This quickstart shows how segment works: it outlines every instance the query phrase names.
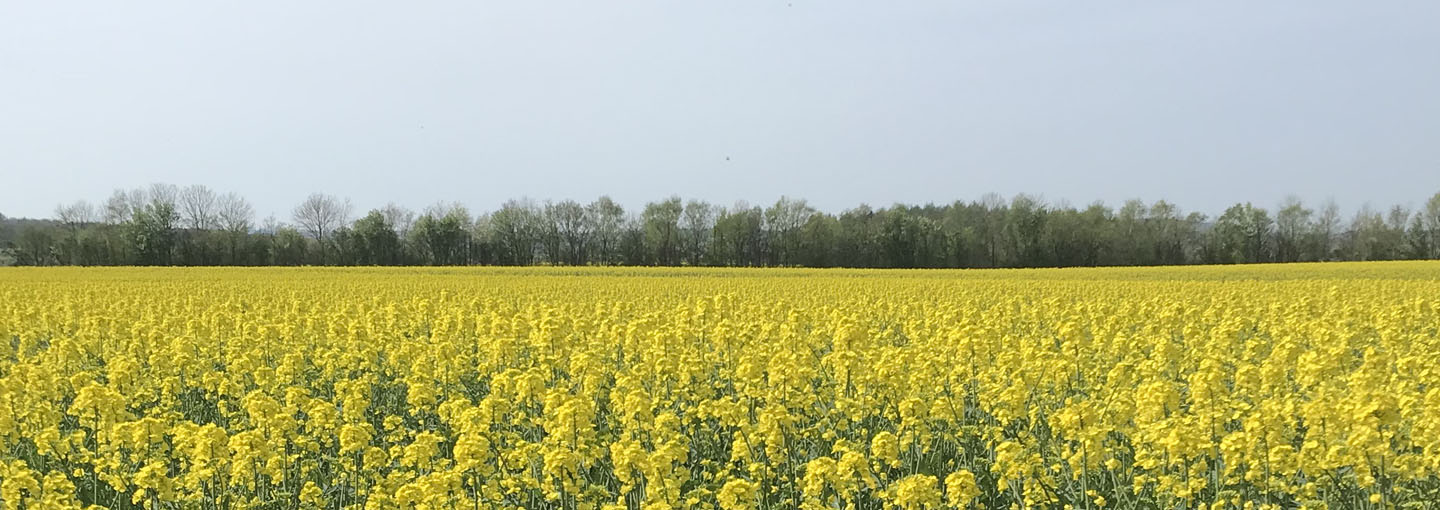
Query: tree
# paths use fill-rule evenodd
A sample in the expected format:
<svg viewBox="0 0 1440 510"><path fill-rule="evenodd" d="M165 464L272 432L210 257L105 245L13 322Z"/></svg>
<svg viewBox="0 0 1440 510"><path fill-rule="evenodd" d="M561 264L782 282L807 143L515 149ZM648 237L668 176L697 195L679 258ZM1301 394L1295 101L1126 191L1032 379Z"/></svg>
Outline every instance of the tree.
<svg viewBox="0 0 1440 510"><path fill-rule="evenodd" d="M571 265L582 265L586 263L589 245L596 231L596 224L590 210L573 200L565 200L558 203L546 205L544 211L547 222L554 233L559 256L556 261Z"/></svg>
<svg viewBox="0 0 1440 510"><path fill-rule="evenodd" d="M1440 258L1440 192L1419 206L1363 207L1344 221L1333 199L1312 210L1296 197L1287 197L1273 214L1249 203L1237 203L1211 222L1200 212L1185 213L1170 202L1131 200L1115 211L1098 201L1082 209L1021 194L1008 201L991 192L974 201L916 205L897 204L879 211L863 205L832 215L815 210L803 200L782 197L767 208L739 202L728 208L676 197L650 203L636 215L604 195L587 205L571 200L538 204L528 199L506 201L498 210L474 215L457 203L437 203L420 215L392 203L348 224L349 202L316 192L293 210L294 226L284 226L272 216L256 226L251 205L235 193L218 194L203 186L153 185L115 191L99 207L83 200L56 206L53 220L0 220L0 264L415 264L566 264L902 267L1000 267L1132 265Z"/></svg>
<svg viewBox="0 0 1440 510"><path fill-rule="evenodd" d="M1302 203L1298 197L1290 196L1282 203L1276 215L1274 232L1276 259L1280 262L1294 262L1302 259L1304 241L1311 236L1309 230L1313 211L1304 207Z"/></svg>
<svg viewBox="0 0 1440 510"><path fill-rule="evenodd" d="M468 210L459 204L438 204L429 209L416 221L411 233L413 243L424 260L433 265L455 265L464 264L468 258L470 222Z"/></svg>
<svg viewBox="0 0 1440 510"><path fill-rule="evenodd" d="M1421 219L1428 249L1426 258L1440 259L1440 191L1429 198L1422 209L1417 214Z"/></svg>
<svg viewBox="0 0 1440 510"><path fill-rule="evenodd" d="M355 263L362 265L393 265L399 263L400 239L398 234L390 224L382 210L372 210L365 216L354 222L350 233L355 250Z"/></svg>
<svg viewBox="0 0 1440 510"><path fill-rule="evenodd" d="M176 185L163 183L153 183L145 190L135 190L133 200L137 203L163 204L168 206L173 211L178 211L178 200L180 193L179 189Z"/></svg>
<svg viewBox="0 0 1440 510"><path fill-rule="evenodd" d="M103 207L103 221L108 224L117 225L128 221L133 213L134 210L139 204L132 202L132 195L124 190L116 189L106 201Z"/></svg>
<svg viewBox="0 0 1440 510"><path fill-rule="evenodd" d="M1314 224L1310 227L1311 237L1310 247L1312 260L1331 260L1334 256L1337 238L1340 234L1340 225L1341 219L1338 204L1332 199L1327 199L1321 206L1315 218Z"/></svg>
<svg viewBox="0 0 1440 510"><path fill-rule="evenodd" d="M183 229L179 231L180 263L189 265L200 264L213 264L217 262L216 251L211 249L211 239L218 222L216 210L218 199L213 191L202 185L193 185L178 190L176 197L176 209L179 220L178 225Z"/></svg>
<svg viewBox="0 0 1440 510"><path fill-rule="evenodd" d="M38 225L28 225L21 231L19 241L17 245L17 264L36 266L51 265L54 261L53 238L49 229Z"/></svg>
<svg viewBox="0 0 1440 510"><path fill-rule="evenodd" d="M402 239L408 236L409 232L412 227L415 220L415 213L409 209L389 202L385 207L379 210L385 221L395 232Z"/></svg>
<svg viewBox="0 0 1440 510"><path fill-rule="evenodd" d="M1006 217L1005 237L1009 242L1010 250L1017 258L1016 262L1023 267L1034 267L1048 265L1046 259L1047 251L1044 245L1048 216L1047 206L1040 200L1024 194L1020 194L1012 199Z"/></svg>
<svg viewBox="0 0 1440 510"><path fill-rule="evenodd" d="M672 197L662 201L648 203L643 211L641 219L643 226L647 252L651 254L650 262L664 266L677 266L679 250L678 222L683 210L680 197Z"/></svg>
<svg viewBox="0 0 1440 510"><path fill-rule="evenodd" d="M540 230L540 214L533 202L527 199L507 201L499 210L492 214L489 223L492 237L497 249L499 263L510 265L529 265L535 262L535 250Z"/></svg>
<svg viewBox="0 0 1440 510"><path fill-rule="evenodd" d="M291 266L304 264L307 250L305 237L293 227L287 225L275 227L270 246L271 251L270 256L272 265Z"/></svg>
<svg viewBox="0 0 1440 510"><path fill-rule="evenodd" d="M1051 257L1057 266L1095 266L1102 263L1107 231L1112 214L1109 208L1102 203L1096 201L1082 211L1067 207L1061 207L1050 213L1049 224Z"/></svg>
<svg viewBox="0 0 1440 510"><path fill-rule="evenodd" d="M249 232L253 216L253 208L244 198L233 192L219 197L217 201L215 220L217 225L225 235L229 264L238 264L238 251Z"/></svg>
<svg viewBox="0 0 1440 510"><path fill-rule="evenodd" d="M318 242L321 253L321 263L325 261L327 235L345 224L352 208L348 200L341 201L335 197L320 193L313 193L293 210L292 217L296 224Z"/></svg>
<svg viewBox="0 0 1440 510"><path fill-rule="evenodd" d="M833 267L837 262L833 248L836 242L836 238L839 227L838 222L834 216L822 213L813 215L801 229L799 251L796 255L796 259L800 265L808 267Z"/></svg>
<svg viewBox="0 0 1440 510"><path fill-rule="evenodd" d="M629 266L637 266L653 264L653 253L647 243L646 228L642 221L633 215L628 215L621 224L617 249L618 263Z"/></svg>
<svg viewBox="0 0 1440 510"><path fill-rule="evenodd" d="M1151 259L1153 263L1171 265L1184 264L1191 249L1196 240L1198 221L1189 221L1181 215L1180 208L1161 199L1151 205L1146 220L1150 223L1149 230L1152 237L1153 251Z"/></svg>
<svg viewBox="0 0 1440 510"><path fill-rule="evenodd" d="M1220 263L1246 262L1251 263L1268 261L1269 245L1267 241L1271 234L1272 222L1267 212L1262 208L1255 207L1248 202L1230 207L1219 217L1211 231L1213 242L1217 256L1213 262Z"/></svg>
<svg viewBox="0 0 1440 510"><path fill-rule="evenodd" d="M203 185L192 185L181 190L178 195L179 213L181 224L184 228L195 230L209 230L215 228L217 220L217 198L215 193Z"/></svg>
<svg viewBox="0 0 1440 510"><path fill-rule="evenodd" d="M766 234L770 251L770 260L776 264L783 265L793 264L792 258L799 247L799 230L815 212L804 199L797 200L782 196L775 204L765 210L764 215Z"/></svg>
<svg viewBox="0 0 1440 510"><path fill-rule="evenodd" d="M625 210L608 196L602 196L587 206L587 215L593 219L594 227L595 260L601 264L614 264L620 262L619 246L625 220Z"/></svg>
<svg viewBox="0 0 1440 510"><path fill-rule="evenodd" d="M1186 233L1187 242L1186 255L1186 263L1198 263L1201 259L1204 248L1203 232L1208 219L1207 215L1197 212L1191 212L1184 219L1184 229Z"/></svg>
<svg viewBox="0 0 1440 510"><path fill-rule="evenodd" d="M1393 205L1386 216L1383 242L1385 246L1384 251L1387 259L1402 259L1411 257L1406 240L1406 232L1411 216L1410 210L1405 205Z"/></svg>
<svg viewBox="0 0 1440 510"><path fill-rule="evenodd" d="M1270 247L1267 240L1273 227L1273 222L1265 209L1251 206L1247 202L1245 210L1247 214L1243 217L1246 243L1246 256L1248 262L1263 262L1270 261Z"/></svg>
<svg viewBox="0 0 1440 510"><path fill-rule="evenodd" d="M763 264L760 256L763 231L763 211L758 207L753 207L742 201L727 209L721 209L716 218L713 235L712 245L715 256L711 258L723 265L732 266L753 266Z"/></svg>
<svg viewBox="0 0 1440 510"><path fill-rule="evenodd" d="M881 213L882 222L880 239L885 261L883 265L887 267L917 267L917 254L920 249L923 228L921 224L923 219L911 214L902 207L896 206Z"/></svg>
<svg viewBox="0 0 1440 510"><path fill-rule="evenodd" d="M1345 249L1347 258L1353 260L1390 260L1405 257L1405 231L1409 217L1409 210L1397 205L1389 211L1388 215L1376 210L1365 204L1356 213L1351 222Z"/></svg>
<svg viewBox="0 0 1440 510"><path fill-rule="evenodd" d="M1432 242L1422 214L1418 213L1412 217L1410 224L1405 234L1405 248L1404 257L1410 259L1427 259L1433 251Z"/></svg>
<svg viewBox="0 0 1440 510"><path fill-rule="evenodd" d="M680 232L682 240L684 259L691 266L701 265L705 254L709 249L709 245L714 232L714 207L707 202L696 200L691 200L686 203L681 215L680 224Z"/></svg>
<svg viewBox="0 0 1440 510"><path fill-rule="evenodd" d="M63 205L57 206L55 210L56 220L65 225L67 228L76 229L95 222L96 218L95 209L88 201L80 200L68 205Z"/></svg>
<svg viewBox="0 0 1440 510"><path fill-rule="evenodd" d="M81 254L81 235L82 229L95 221L95 210L88 202L81 200L68 205L58 205L55 210L55 217L65 229L67 235L65 239L59 243L57 256L60 261L66 264L74 265L82 263Z"/></svg>
<svg viewBox="0 0 1440 510"><path fill-rule="evenodd" d="M126 226L130 243L137 258L135 262L139 265L168 265L172 264L176 238L176 225L179 219L174 209L173 203L162 198L142 207L134 212Z"/></svg>
<svg viewBox="0 0 1440 510"><path fill-rule="evenodd" d="M988 255L988 267L1001 267L1004 261L1001 246L1007 208L1003 199L1000 195L993 193L985 193L978 203L982 218L978 225L980 238L984 252Z"/></svg>
<svg viewBox="0 0 1440 510"><path fill-rule="evenodd" d="M837 265L845 267L875 267L883 265L880 237L881 227L880 223L881 217L867 205L863 204L842 212L837 219L838 226L837 235Z"/></svg>
<svg viewBox="0 0 1440 510"><path fill-rule="evenodd" d="M1126 200L1115 214L1116 227L1118 231L1116 237L1117 244L1116 253L1120 264L1127 265L1138 265L1149 264L1154 253L1152 248L1153 244L1148 218L1149 214L1149 208L1142 200L1136 199Z"/></svg>

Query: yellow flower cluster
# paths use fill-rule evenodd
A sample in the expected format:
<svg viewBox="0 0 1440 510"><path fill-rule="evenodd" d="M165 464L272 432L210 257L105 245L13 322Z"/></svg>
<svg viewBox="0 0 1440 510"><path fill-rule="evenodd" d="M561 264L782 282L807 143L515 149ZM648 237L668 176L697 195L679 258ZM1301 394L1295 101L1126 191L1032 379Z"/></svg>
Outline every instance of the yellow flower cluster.
<svg viewBox="0 0 1440 510"><path fill-rule="evenodd" d="M354 509L549 508L571 510L878 508L1423 508L1440 497L1440 262L1402 262L1175 268L960 271L536 268L0 269L0 509Z"/></svg>

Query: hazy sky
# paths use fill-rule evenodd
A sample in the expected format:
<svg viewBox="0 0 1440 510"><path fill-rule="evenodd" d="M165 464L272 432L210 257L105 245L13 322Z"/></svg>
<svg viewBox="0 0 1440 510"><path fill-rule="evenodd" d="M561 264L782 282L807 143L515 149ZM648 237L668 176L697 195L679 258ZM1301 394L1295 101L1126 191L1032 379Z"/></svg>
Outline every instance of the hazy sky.
<svg viewBox="0 0 1440 510"><path fill-rule="evenodd" d="M1291 192L1313 202L1332 196L1348 211L1363 202L1419 204L1440 187L1440 2L1347 0L1159 2L685 1L56 1L0 2L0 214L48 217L58 202L104 200L113 189L158 183L203 184L249 197L259 213L288 219L291 207L313 190L351 198L359 211L393 201L419 209L438 200L461 201L475 210L492 209L509 197L589 200L604 193L631 207L672 194L729 204L738 199L767 204L782 195L805 197L822 210L837 211L863 202L878 206L1026 192L1075 203L1163 198L1213 215L1237 200L1272 206Z"/></svg>

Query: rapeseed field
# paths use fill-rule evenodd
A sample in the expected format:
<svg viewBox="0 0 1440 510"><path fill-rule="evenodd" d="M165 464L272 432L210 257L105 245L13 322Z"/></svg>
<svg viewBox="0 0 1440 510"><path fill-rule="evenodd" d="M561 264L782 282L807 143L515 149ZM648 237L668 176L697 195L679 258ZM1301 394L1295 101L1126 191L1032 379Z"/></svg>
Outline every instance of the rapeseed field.
<svg viewBox="0 0 1440 510"><path fill-rule="evenodd" d="M1143 508L1147 509L1440 508L1440 261L1164 268L923 271L746 269L82 268L0 269L0 509L41 509L714 509Z"/></svg>

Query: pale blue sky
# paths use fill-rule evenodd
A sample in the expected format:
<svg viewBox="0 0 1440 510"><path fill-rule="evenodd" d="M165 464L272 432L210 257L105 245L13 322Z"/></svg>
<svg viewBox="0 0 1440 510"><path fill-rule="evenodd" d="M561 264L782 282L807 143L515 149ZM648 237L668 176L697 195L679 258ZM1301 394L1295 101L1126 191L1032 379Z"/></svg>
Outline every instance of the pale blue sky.
<svg viewBox="0 0 1440 510"><path fill-rule="evenodd" d="M116 187L197 183L246 195L260 213L287 219L292 206L313 190L352 198L359 212L392 200L418 209L439 200L463 202L475 210L492 209L509 197L588 200L605 193L631 207L672 194L727 204L739 199L767 204L781 195L799 196L830 212L856 205L975 199L985 192L1038 194L1053 201L1164 199L1213 215L1237 200L1272 206L1292 192L1313 203L1332 195L1349 211L1363 202L1418 204L1440 187L1440 4L1433 1L982 2L772 1L420 1L12 1L0 3L0 214L48 217L56 204L81 198L102 202Z"/></svg>

